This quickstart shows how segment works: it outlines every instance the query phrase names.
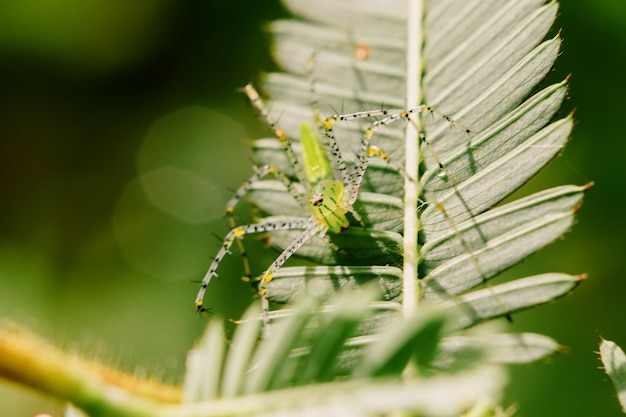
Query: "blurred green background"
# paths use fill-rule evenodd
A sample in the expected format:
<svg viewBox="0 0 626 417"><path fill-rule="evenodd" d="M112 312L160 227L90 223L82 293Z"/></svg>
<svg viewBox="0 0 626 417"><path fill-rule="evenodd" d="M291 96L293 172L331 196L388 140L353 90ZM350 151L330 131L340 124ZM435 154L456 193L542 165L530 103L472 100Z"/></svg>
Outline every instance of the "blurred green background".
<svg viewBox="0 0 626 417"><path fill-rule="evenodd" d="M231 192L252 172L247 141L265 133L237 89L272 67L262 23L286 15L277 0L207 1L38 0L0 0L0 314L71 350L120 368L172 382L180 382L187 350L200 335L205 321L194 314L192 303L200 279L219 244L228 227L222 209ZM578 216L579 222L567 236L513 270L510 276L522 276L546 271L589 272L589 278L571 296L535 310L516 315L510 331L534 331L551 335L570 348L570 352L540 363L514 368L505 403L519 403L518 416L621 416L615 393L601 370L597 354L598 332L626 347L626 281L623 275L623 237L626 233L624 179L626 91L626 0L562 0L556 28L563 27L564 51L551 77L554 81L572 73L570 100L563 111L577 109L577 126L566 151L522 191L526 192L559 184L596 182ZM50 399L4 383L0 387L0 408L4 415L28 416L45 411L60 414L60 406ZM206 303L228 317L238 317L254 293L240 280L217 280ZM242 263L234 256L223 263L222 276L239 276ZM259 271L269 259L253 259Z"/></svg>

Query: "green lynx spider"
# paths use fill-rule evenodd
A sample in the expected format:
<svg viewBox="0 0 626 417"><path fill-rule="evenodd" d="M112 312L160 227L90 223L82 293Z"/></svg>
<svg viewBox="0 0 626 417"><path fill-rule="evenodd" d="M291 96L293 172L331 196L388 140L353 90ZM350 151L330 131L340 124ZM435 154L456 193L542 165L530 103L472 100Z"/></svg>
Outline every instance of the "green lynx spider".
<svg viewBox="0 0 626 417"><path fill-rule="evenodd" d="M371 157L379 157L385 160L406 177L404 171L392 165L386 152L370 144L374 131L397 120L409 120L413 114L424 113L437 114L459 129L469 133L473 132L425 105L409 110L387 110L383 109L331 116L321 121L314 108L314 115L325 140L321 141L314 128L308 123L301 124L300 135L303 151L301 166L293 149L291 141L277 123L272 120L260 96L253 86L247 85L244 90L251 102L259 111L280 141L298 180L307 190L304 194L294 188L294 183L273 165L267 165L257 168L255 173L239 188L228 203L226 209L232 229L225 238L223 244L204 277L195 301L197 311L205 311L203 298L210 281L217 273L217 269L224 256L229 253L233 243L237 241L242 252L246 277L250 278L251 272L243 246L240 242L244 235L282 230L304 230L301 234L288 245L263 274L259 282L258 291L262 301L264 328L269 326L268 285L276 271L308 240L317 235L323 238L327 232L339 233L351 226L347 212L363 227L363 220L353 207L359 193L359 189ZM270 174L280 180L291 194L310 215L309 219L279 220L265 220L254 224L235 226L233 211L238 203L257 181ZM348 169L337 144L333 128L335 122L373 117L377 119L362 134L354 165ZM334 249L340 249L327 240ZM336 178L334 172L338 173L340 178Z"/></svg>

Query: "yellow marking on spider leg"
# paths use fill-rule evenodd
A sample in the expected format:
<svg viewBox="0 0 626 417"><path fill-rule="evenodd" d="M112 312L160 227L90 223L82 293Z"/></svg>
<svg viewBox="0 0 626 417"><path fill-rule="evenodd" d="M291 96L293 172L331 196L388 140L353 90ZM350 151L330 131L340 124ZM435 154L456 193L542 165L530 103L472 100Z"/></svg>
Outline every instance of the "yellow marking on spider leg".
<svg viewBox="0 0 626 417"><path fill-rule="evenodd" d="M371 157L377 156L384 160L389 160L389 155L386 151L375 146L370 146L368 149L368 156Z"/></svg>

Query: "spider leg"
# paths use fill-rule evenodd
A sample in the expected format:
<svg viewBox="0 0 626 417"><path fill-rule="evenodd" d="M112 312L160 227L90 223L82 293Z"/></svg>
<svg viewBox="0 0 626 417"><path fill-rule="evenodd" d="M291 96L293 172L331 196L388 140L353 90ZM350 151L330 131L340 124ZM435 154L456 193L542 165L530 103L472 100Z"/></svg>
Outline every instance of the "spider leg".
<svg viewBox="0 0 626 417"><path fill-rule="evenodd" d="M263 333L263 338L268 338L270 334L269 304L268 293L268 285L276 271L303 245L314 236L321 233L325 227L315 222L313 218L309 220L309 226L281 253L264 273L259 283L258 292L261 298L262 303Z"/></svg>
<svg viewBox="0 0 626 417"><path fill-rule="evenodd" d="M265 165L260 167L255 167L255 173L239 188L236 191L232 198L227 202L226 209L226 213L231 229L235 229L237 226L234 214L234 210L238 204L249 191L252 186L266 176L271 174L282 182L293 198L306 210L306 204L305 197L294 187L294 183L283 173L276 167L272 165ZM244 267L244 281L250 281L251 277L251 271L250 264L241 235L236 239L238 248L241 254Z"/></svg>
<svg viewBox="0 0 626 417"><path fill-rule="evenodd" d="M217 271L219 264L226 255L230 253L230 249L234 241L248 234L269 232L270 231L307 229L311 227L311 219L281 220L274 219L252 224L239 226L234 228L227 234L221 247L210 266L201 283L195 302L196 309L201 312L207 310L204 306L204 296L207 288L212 278L218 276Z"/></svg>
<svg viewBox="0 0 626 417"><path fill-rule="evenodd" d="M251 103L260 113L263 118L273 131L276 136L280 141L292 167L294 168L295 174L299 182L306 186L304 187L309 189L309 182L302 166L299 162L293 148L291 139L287 136L285 132L276 121L272 119L267 108L257 90L250 84L249 84L244 87L244 91L248 97Z"/></svg>

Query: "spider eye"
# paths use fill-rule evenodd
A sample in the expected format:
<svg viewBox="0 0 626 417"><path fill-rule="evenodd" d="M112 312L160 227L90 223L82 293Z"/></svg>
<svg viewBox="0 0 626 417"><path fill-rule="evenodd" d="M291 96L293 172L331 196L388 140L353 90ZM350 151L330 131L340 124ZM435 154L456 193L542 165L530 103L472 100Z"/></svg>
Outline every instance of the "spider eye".
<svg viewBox="0 0 626 417"><path fill-rule="evenodd" d="M316 207L320 206L323 202L323 197L321 193L316 193L311 196L310 201L311 204Z"/></svg>

